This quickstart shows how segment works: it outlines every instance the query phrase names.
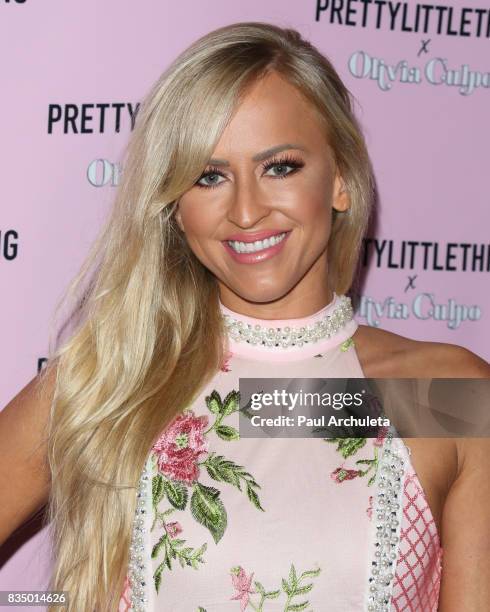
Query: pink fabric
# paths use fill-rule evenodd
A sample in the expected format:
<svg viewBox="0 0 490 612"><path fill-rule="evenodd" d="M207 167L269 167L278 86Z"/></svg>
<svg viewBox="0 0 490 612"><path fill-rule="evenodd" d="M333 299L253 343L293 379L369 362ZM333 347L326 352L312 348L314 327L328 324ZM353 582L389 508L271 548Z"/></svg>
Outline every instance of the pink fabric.
<svg viewBox="0 0 490 612"><path fill-rule="evenodd" d="M131 588L128 576L126 576L120 602L119 603L118 612L128 612L131 607L130 600Z"/></svg>
<svg viewBox="0 0 490 612"><path fill-rule="evenodd" d="M336 443L319 438L238 438L231 433L239 428L238 412L233 409L241 377L314 378L364 378L353 342L347 342L358 326L354 320L331 338L295 350L286 361L284 348L254 347L230 340L223 367L182 416L177 416L154 445L148 460L154 479L148 486L145 547L147 598L144 610L177 612L200 611L210 612L255 610L272 611L306 603L303 609L348 612L367 609L370 573L375 553L376 518L372 505L377 489L376 459L384 450L384 437L366 440L344 456ZM405 445L396 437L393 442L405 459L403 515L391 610L436 611L440 578L440 546L434 522ZM339 296L334 296L333 302L309 317L287 321L288 325L303 326L314 322L338 306ZM126 584L119 610L127 612L130 590ZM263 324L272 323L244 316L250 322ZM165 483L168 488L158 493L160 484Z"/></svg>
<svg viewBox="0 0 490 612"><path fill-rule="evenodd" d="M333 336L321 340L313 344L300 347L291 346L286 349L282 348L273 348L256 345L251 345L244 342L237 342L229 337L229 346L232 352L242 358L246 358L255 361L264 361L285 362L300 361L319 353L324 353L338 346L353 335L357 328L357 322L353 318ZM339 304L340 296L334 295L333 300L327 305L311 315L306 317L294 319L260 319L236 313L220 303L220 307L223 314L227 314L244 323L254 325L258 324L267 328L285 327L289 326L298 328L303 326L312 325L331 313ZM331 377L337 377L331 373ZM344 376L340 373L338 377Z"/></svg>
<svg viewBox="0 0 490 612"><path fill-rule="evenodd" d="M404 487L403 517L401 531L401 539L393 595L393 607L396 612L415 612L420 611L437 612L441 577L442 548L440 547L437 529L423 490L415 472L411 471L406 477Z"/></svg>

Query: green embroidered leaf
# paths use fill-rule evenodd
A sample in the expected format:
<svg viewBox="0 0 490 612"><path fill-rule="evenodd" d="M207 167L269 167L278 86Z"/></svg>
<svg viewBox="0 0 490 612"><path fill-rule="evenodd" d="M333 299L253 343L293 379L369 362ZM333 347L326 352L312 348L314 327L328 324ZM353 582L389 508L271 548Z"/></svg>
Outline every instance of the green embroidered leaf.
<svg viewBox="0 0 490 612"><path fill-rule="evenodd" d="M183 483L176 481L169 480L165 480L163 486L164 486L164 490L170 503L176 508L180 510L185 509L187 502L188 496L188 492L187 488Z"/></svg>
<svg viewBox="0 0 490 612"><path fill-rule="evenodd" d="M232 484L241 490L239 476L244 467L234 463L233 461L227 460L221 455L216 456L210 455L204 463L209 475L214 479Z"/></svg>
<svg viewBox="0 0 490 612"><path fill-rule="evenodd" d="M271 592L265 593L265 597L269 599L273 599L278 598L281 592L280 590L276 590Z"/></svg>
<svg viewBox="0 0 490 612"><path fill-rule="evenodd" d="M291 604L286 607L286 611L289 612L298 612L304 610L308 605L308 601L307 601L296 604Z"/></svg>
<svg viewBox="0 0 490 612"><path fill-rule="evenodd" d="M163 478L160 473L152 478L152 494L153 506L157 506L162 499L164 490L163 485Z"/></svg>
<svg viewBox="0 0 490 612"><path fill-rule="evenodd" d="M346 458L354 454L361 448L366 444L366 438L352 438L346 440L341 452L344 458Z"/></svg>
<svg viewBox="0 0 490 612"><path fill-rule="evenodd" d="M198 569L197 562L205 563L203 562L205 561L201 558L203 553L206 549L207 547L207 543L204 543L199 549L195 551L191 557L189 559L189 563L194 569Z"/></svg>
<svg viewBox="0 0 490 612"><path fill-rule="evenodd" d="M354 346L354 341L351 336L341 344L341 350L345 352L346 351L352 346Z"/></svg>
<svg viewBox="0 0 490 612"><path fill-rule="evenodd" d="M297 587L295 590L295 595L305 594L309 592L313 588L313 584L311 583L302 587Z"/></svg>
<svg viewBox="0 0 490 612"><path fill-rule="evenodd" d="M284 578L282 578L281 582L284 592L289 596L291 592L290 586Z"/></svg>
<svg viewBox="0 0 490 612"><path fill-rule="evenodd" d="M172 539L171 541L173 549L174 548L178 548L182 546L185 542L185 540L181 539Z"/></svg>
<svg viewBox="0 0 490 612"><path fill-rule="evenodd" d="M198 608L198 612L207 612L203 607L199 606Z"/></svg>
<svg viewBox="0 0 490 612"><path fill-rule="evenodd" d="M259 498L256 492L252 489L251 485L247 482L247 494L250 501L254 504L256 508L261 510L265 512L264 508L261 506Z"/></svg>
<svg viewBox="0 0 490 612"><path fill-rule="evenodd" d="M337 451L339 451L344 458L347 458L355 453L366 444L366 438L326 438L325 441L332 443L337 443Z"/></svg>
<svg viewBox="0 0 490 612"><path fill-rule="evenodd" d="M160 551L165 545L167 537L168 537L166 533L164 533L160 538L159 540L153 547L151 555L152 559L157 558Z"/></svg>
<svg viewBox="0 0 490 612"><path fill-rule="evenodd" d="M200 557L202 554L207 548L207 543L204 543L200 548L195 551L194 555L198 557Z"/></svg>
<svg viewBox="0 0 490 612"><path fill-rule="evenodd" d="M223 416L227 416L239 409L239 405L240 395L238 391L232 389L225 398L223 402L223 407L222 412Z"/></svg>
<svg viewBox="0 0 490 612"><path fill-rule="evenodd" d="M166 551L165 558L165 562L167 566L170 570L172 569L171 564L171 557L168 553L168 551ZM171 549L171 555L173 551Z"/></svg>
<svg viewBox="0 0 490 612"><path fill-rule="evenodd" d="M254 584L256 589L260 594L265 595L265 590L262 584L258 581L254 581Z"/></svg>
<svg viewBox="0 0 490 612"><path fill-rule="evenodd" d="M321 571L321 568L318 568L314 570L309 570L302 573L300 578L303 579L301 578L309 576L311 577L315 577L319 575Z"/></svg>
<svg viewBox="0 0 490 612"><path fill-rule="evenodd" d="M356 461L356 464L372 464L376 461L372 459L361 459Z"/></svg>
<svg viewBox="0 0 490 612"><path fill-rule="evenodd" d="M234 428L230 426L224 425L219 425L215 427L216 434L222 439L228 441L239 439L239 435L238 431Z"/></svg>
<svg viewBox="0 0 490 612"><path fill-rule="evenodd" d="M191 512L195 519L209 530L215 542L217 544L223 535L227 525L227 515L223 504L219 498L220 492L216 488L203 485L196 481L190 503Z"/></svg>
<svg viewBox="0 0 490 612"><path fill-rule="evenodd" d="M213 414L220 414L222 409L222 405L220 396L216 390L213 390L211 394L204 399L208 408Z"/></svg>
<svg viewBox="0 0 490 612"><path fill-rule="evenodd" d="M309 602L305 601L298 603L291 603L290 600L294 597L308 593L313 588L313 584L308 584L300 587L299 584L304 577L309 576L316 576L321 572L320 568L313 570L303 572L298 580L294 564L291 564L289 575L289 584L283 578L282 585L284 590L288 596L285 609L287 611L294 612L303 610L308 606Z"/></svg>
<svg viewBox="0 0 490 612"><path fill-rule="evenodd" d="M241 475L245 478L247 478L254 482L254 486L261 487L256 483L255 482L252 475L249 472L243 471L242 470Z"/></svg>
<svg viewBox="0 0 490 612"><path fill-rule="evenodd" d="M371 486L373 483L375 479L376 475L376 473L372 475L368 482L368 486Z"/></svg>
<svg viewBox="0 0 490 612"><path fill-rule="evenodd" d="M165 516L167 516L175 512L177 510L174 508L169 508L163 512L159 512L158 514L163 518L165 518Z"/></svg>
<svg viewBox="0 0 490 612"><path fill-rule="evenodd" d="M165 566L165 561L163 561L158 567L154 575L154 580L155 588L158 594L160 586L162 577L162 573Z"/></svg>

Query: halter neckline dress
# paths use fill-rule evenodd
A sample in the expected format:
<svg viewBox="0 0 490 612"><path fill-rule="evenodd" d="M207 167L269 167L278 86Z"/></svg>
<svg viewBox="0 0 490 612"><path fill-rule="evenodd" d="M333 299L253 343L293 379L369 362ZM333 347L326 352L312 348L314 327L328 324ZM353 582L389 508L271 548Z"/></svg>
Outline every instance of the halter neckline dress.
<svg viewBox="0 0 490 612"><path fill-rule="evenodd" d="M348 445L320 438L240 438L238 416L239 378L365 378L352 337L358 326L354 318L341 319L336 332L317 341L289 347L255 345L228 337L228 349L221 369L190 406L165 429L149 453L139 484L128 571L118 611L162 612L307 611L324 612L391 611L436 612L439 598L442 551L436 526L406 445L390 428L375 438L351 438ZM306 328L326 319L334 319L345 306L345 296L334 295L332 302L310 316L285 320L263 320L233 312L220 302L221 313L250 326Z"/></svg>

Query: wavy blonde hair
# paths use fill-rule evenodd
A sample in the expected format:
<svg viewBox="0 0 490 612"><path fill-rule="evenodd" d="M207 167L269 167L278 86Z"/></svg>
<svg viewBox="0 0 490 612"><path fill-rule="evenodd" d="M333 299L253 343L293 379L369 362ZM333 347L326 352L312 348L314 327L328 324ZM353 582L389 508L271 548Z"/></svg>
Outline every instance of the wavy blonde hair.
<svg viewBox="0 0 490 612"><path fill-rule="evenodd" d="M216 280L191 251L173 216L178 198L197 182L246 87L274 69L310 99L322 120L350 198L349 211L335 215L329 248L329 280L336 293L344 293L350 287L368 217L373 187L371 167L361 131L354 116L351 96L328 59L294 30L257 22L244 22L220 28L197 40L168 67L144 98L123 160L124 170L110 216L56 310L73 297L69 319L73 326L68 340L51 342L45 375L52 374L55 384L47 432L48 458L52 484L46 519L52 532L54 568L49 589L70 591L70 610L108 612L116 611L126 576L138 480L149 451L161 432L178 413L187 408L224 362L225 335Z"/></svg>

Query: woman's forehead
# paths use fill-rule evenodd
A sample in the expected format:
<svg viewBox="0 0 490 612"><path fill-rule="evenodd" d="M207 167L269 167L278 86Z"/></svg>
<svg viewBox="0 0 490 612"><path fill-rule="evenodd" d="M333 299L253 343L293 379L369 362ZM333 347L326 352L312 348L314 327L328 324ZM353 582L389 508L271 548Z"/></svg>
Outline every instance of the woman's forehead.
<svg viewBox="0 0 490 612"><path fill-rule="evenodd" d="M215 148L212 158L226 158L234 151L245 151L251 156L257 157L265 150L287 144L295 144L306 149L317 146L324 146L324 130L316 109L294 86L274 73L255 82L242 97Z"/></svg>

